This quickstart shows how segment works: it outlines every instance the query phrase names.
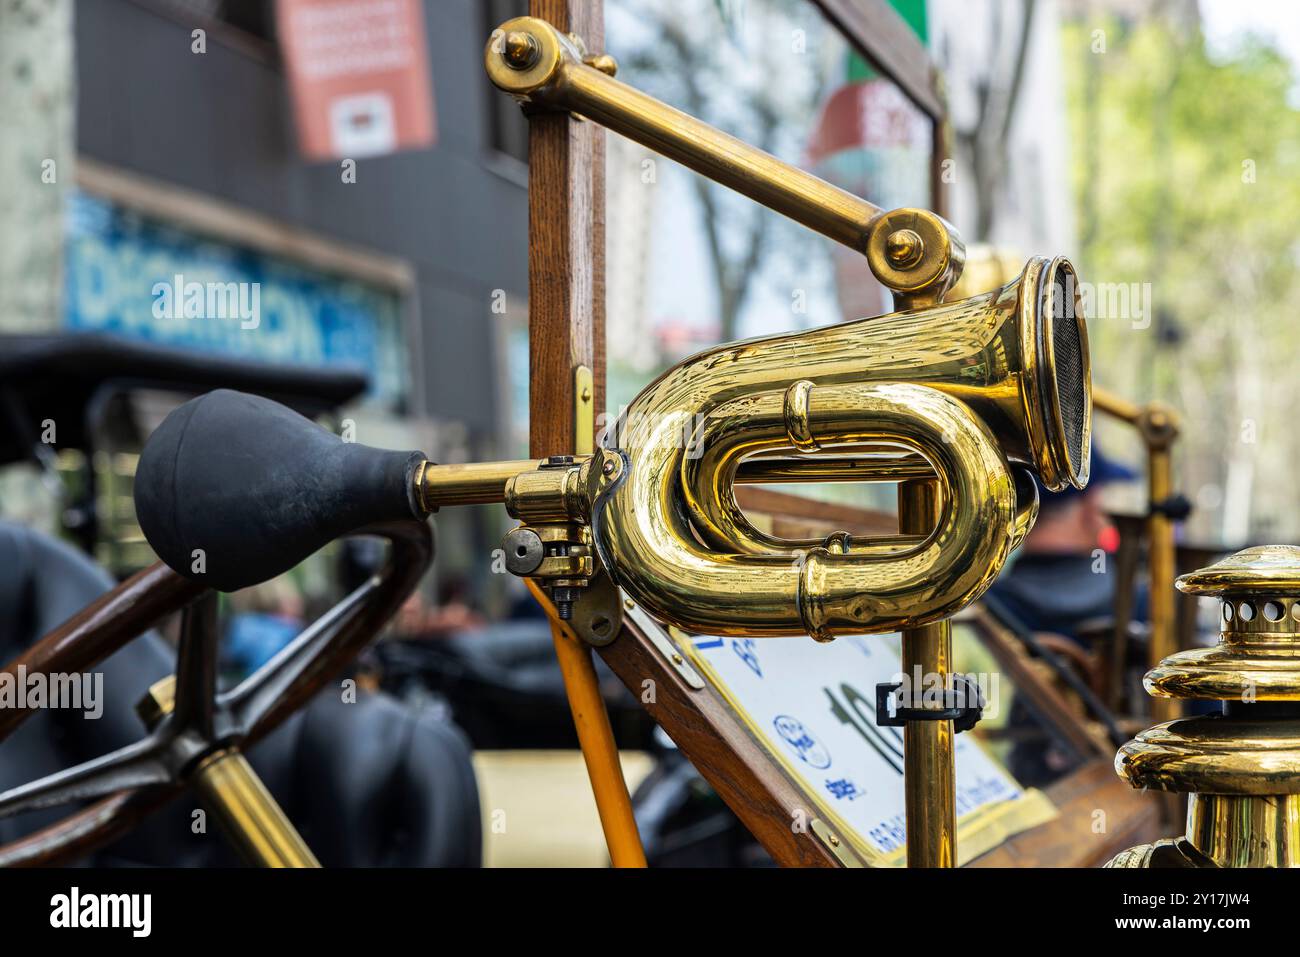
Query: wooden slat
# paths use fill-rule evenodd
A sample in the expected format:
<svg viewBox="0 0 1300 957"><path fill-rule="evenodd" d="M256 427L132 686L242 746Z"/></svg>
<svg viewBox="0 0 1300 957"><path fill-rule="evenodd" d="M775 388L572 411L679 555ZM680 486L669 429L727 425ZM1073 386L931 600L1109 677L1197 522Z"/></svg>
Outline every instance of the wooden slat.
<svg viewBox="0 0 1300 957"><path fill-rule="evenodd" d="M604 408L604 131L596 124L572 119L566 114L542 114L530 116L529 163L529 231L530 453L534 458L574 452L574 368L586 364L596 373L595 409ZM598 0L530 0L530 14L583 38L592 52L604 49L603 4Z"/></svg>
<svg viewBox="0 0 1300 957"><path fill-rule="evenodd" d="M933 120L941 123L946 117L946 108L937 91L934 68L927 52L917 36L886 0L812 0L836 28L863 53L875 68L900 88L902 92Z"/></svg>
<svg viewBox="0 0 1300 957"><path fill-rule="evenodd" d="M783 520L801 520L810 523L810 527L802 535L815 536L827 525L835 526L832 530L846 530L859 534L892 534L897 532L897 520L894 514L864 509L841 503L828 502L754 486L737 486L735 490L737 502L743 510Z"/></svg>
<svg viewBox="0 0 1300 957"><path fill-rule="evenodd" d="M1060 813L1057 818L1011 838L970 864L974 867L1098 867L1123 849L1162 837L1159 804L1154 795L1137 792L1116 776L1110 761L1098 761L1082 768L1048 788L1046 793Z"/></svg>

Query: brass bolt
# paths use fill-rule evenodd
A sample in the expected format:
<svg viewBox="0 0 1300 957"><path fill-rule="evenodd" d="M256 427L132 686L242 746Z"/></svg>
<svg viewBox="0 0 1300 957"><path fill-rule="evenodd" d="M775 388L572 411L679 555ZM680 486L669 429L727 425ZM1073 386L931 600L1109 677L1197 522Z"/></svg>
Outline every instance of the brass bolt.
<svg viewBox="0 0 1300 957"><path fill-rule="evenodd" d="M516 70L526 70L537 61L540 51L537 41L532 35L524 31L510 31L504 38L503 54L507 65Z"/></svg>
<svg viewBox="0 0 1300 957"><path fill-rule="evenodd" d="M174 709L175 689L176 680L174 675L169 675L151 685L146 694L136 705L136 712L147 727L151 730Z"/></svg>
<svg viewBox="0 0 1300 957"><path fill-rule="evenodd" d="M580 395L581 400L584 402L589 402L592 398L592 390L588 387L584 386Z"/></svg>
<svg viewBox="0 0 1300 957"><path fill-rule="evenodd" d="M920 235L913 230L904 228L893 232L886 238L886 254L892 266L901 269L908 269L918 264L924 256L924 243Z"/></svg>
<svg viewBox="0 0 1300 957"><path fill-rule="evenodd" d="M585 57L584 63L609 76L615 76L617 71L617 63L614 57L608 54L602 54Z"/></svg>

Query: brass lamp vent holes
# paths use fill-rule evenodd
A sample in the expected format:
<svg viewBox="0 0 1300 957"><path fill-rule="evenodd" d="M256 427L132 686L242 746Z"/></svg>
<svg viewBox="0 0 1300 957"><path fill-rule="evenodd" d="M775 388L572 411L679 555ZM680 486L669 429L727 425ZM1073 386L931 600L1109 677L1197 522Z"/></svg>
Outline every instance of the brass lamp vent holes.
<svg viewBox="0 0 1300 957"><path fill-rule="evenodd" d="M1292 599L1271 598L1263 600L1224 600L1222 604L1222 619L1225 629L1229 626L1249 626L1250 631L1274 631L1285 630L1290 632L1290 622L1300 622L1300 601ZM1282 624L1285 628L1268 627Z"/></svg>

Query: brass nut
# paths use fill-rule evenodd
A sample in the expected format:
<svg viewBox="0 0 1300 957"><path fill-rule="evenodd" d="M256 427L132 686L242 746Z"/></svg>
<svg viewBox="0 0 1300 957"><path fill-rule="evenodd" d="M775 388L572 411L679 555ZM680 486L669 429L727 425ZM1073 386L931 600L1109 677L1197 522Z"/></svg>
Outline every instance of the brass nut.
<svg viewBox="0 0 1300 957"><path fill-rule="evenodd" d="M531 67L537 60L540 53L540 48L536 39L529 33L517 30L508 32L504 38L503 53L506 63L513 69L522 71Z"/></svg>
<svg viewBox="0 0 1300 957"><path fill-rule="evenodd" d="M907 269L916 265L923 259L925 250L923 240L917 232L911 229L903 228L890 233L886 240L886 254L891 264L896 268Z"/></svg>

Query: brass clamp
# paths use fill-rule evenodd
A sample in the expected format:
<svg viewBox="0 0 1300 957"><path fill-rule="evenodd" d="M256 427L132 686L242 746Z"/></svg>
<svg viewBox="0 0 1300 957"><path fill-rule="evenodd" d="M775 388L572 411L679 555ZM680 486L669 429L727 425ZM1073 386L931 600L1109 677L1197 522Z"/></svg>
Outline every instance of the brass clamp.
<svg viewBox="0 0 1300 957"><path fill-rule="evenodd" d="M508 532L503 541L507 570L518 576L538 579L548 588L560 619L567 621L571 618L572 606L595 573L589 527L578 524L553 524L536 526L520 525Z"/></svg>
<svg viewBox="0 0 1300 957"><path fill-rule="evenodd" d="M622 618L622 598L595 546L592 525L593 502L602 501L603 492L620 481L624 473L622 457L602 448L591 455L550 457L536 463L536 467L516 472L504 481L501 498L509 513L523 523L507 532L502 544L506 569L517 576L534 579L548 592L560 619L569 622L575 633L593 645L609 644L617 634Z"/></svg>

